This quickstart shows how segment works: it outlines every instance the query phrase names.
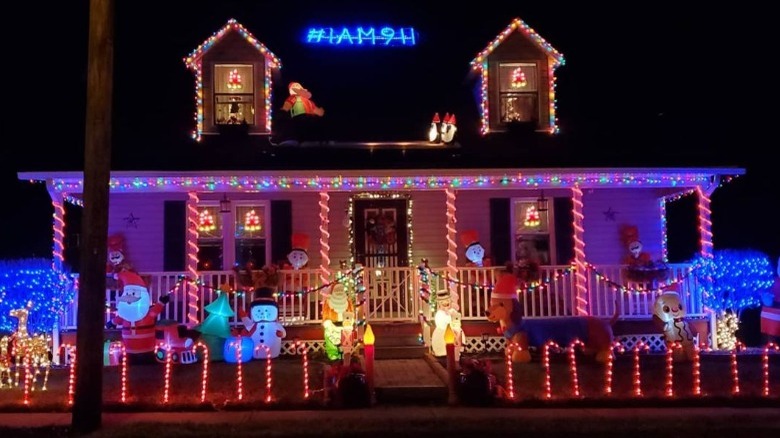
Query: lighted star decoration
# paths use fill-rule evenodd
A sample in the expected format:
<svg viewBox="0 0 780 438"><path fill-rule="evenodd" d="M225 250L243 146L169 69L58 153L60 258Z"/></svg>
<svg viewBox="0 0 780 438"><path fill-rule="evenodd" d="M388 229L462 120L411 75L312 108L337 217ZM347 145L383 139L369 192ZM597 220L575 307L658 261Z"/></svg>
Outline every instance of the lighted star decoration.
<svg viewBox="0 0 780 438"><path fill-rule="evenodd" d="M126 222L126 227L130 227L137 228L138 222L140 219L140 217L135 217L133 213L131 212L128 216L124 218L125 224Z"/></svg>
<svg viewBox="0 0 780 438"><path fill-rule="evenodd" d="M605 221L616 221L616 216L618 212L613 210L611 206L605 211L601 213L603 213L605 217Z"/></svg>

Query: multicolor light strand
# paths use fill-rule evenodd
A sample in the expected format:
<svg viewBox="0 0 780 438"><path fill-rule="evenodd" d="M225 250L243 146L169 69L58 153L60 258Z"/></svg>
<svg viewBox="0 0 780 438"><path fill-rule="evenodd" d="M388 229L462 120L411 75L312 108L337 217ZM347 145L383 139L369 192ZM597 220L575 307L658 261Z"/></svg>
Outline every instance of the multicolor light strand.
<svg viewBox="0 0 780 438"><path fill-rule="evenodd" d="M515 400L514 381L514 372L513 367L512 356L515 351L522 351L522 347L518 343L512 342L506 345L505 350L506 379L507 387L507 395L510 400Z"/></svg>
<svg viewBox="0 0 780 438"><path fill-rule="evenodd" d="M188 192L187 206L187 218L188 222L187 235L187 262L186 266L189 277L194 279L198 279L198 239L199 235L198 230L198 223L199 215L197 207L199 200L198 193L194 191ZM188 297L187 304L188 308L187 317L189 324L193 326L199 323L198 289L197 282L189 282L187 286Z"/></svg>
<svg viewBox="0 0 780 438"><path fill-rule="evenodd" d="M549 129L551 133L558 133L556 113L555 84L555 72L558 67L565 64L564 56L559 52L520 18L516 18L484 49L471 61L472 70L479 70L483 73L481 86L482 94L481 98L482 118L482 126L481 130L483 134L488 132L489 121L487 115L488 99L487 74L488 68L487 57L509 36L516 30L518 30L537 45L540 49L544 51L548 58L549 96Z"/></svg>
<svg viewBox="0 0 780 438"><path fill-rule="evenodd" d="M201 384L201 403L205 403L207 391L208 374L209 352L207 345L200 341L192 347L193 354L196 354L198 348L202 348L203 356L202 363L203 361Z"/></svg>
<svg viewBox="0 0 780 438"><path fill-rule="evenodd" d="M256 353L262 350L264 351L266 356L265 377L266 382L265 393L266 393L265 400L266 403L270 403L272 400L272 356L270 351L270 347L266 345L260 345L255 347L255 353Z"/></svg>
<svg viewBox="0 0 780 438"><path fill-rule="evenodd" d="M543 363L545 370L545 379L544 383L545 397L547 399L551 399L552 397L551 374L550 357L550 349L554 348L559 351L560 346L550 339L543 347Z"/></svg>
<svg viewBox="0 0 780 438"><path fill-rule="evenodd" d="M682 350L682 345L678 342L667 343L667 348L665 356L666 364L666 371L665 394L668 397L673 397L674 395L673 377L674 377L673 371L674 363L674 354L675 350Z"/></svg>
<svg viewBox="0 0 780 438"><path fill-rule="evenodd" d="M309 384L308 355L305 343L304 343L299 340L295 341L296 350L300 351L302 356L303 378L304 394L304 399L309 399L310 393Z"/></svg>
<svg viewBox="0 0 780 438"><path fill-rule="evenodd" d="M770 397L770 377L769 370L770 372L769 354L771 350L776 352L780 350L777 344L770 342L764 347L762 357L763 383L763 389L762 394L766 397Z"/></svg>
<svg viewBox="0 0 780 438"><path fill-rule="evenodd" d="M633 365L634 363L633 377L634 395L637 397L642 397L641 380L641 376L640 353L643 351L649 351L649 346L642 341L638 341L635 345L633 352Z"/></svg>
<svg viewBox="0 0 780 438"><path fill-rule="evenodd" d="M574 241L574 254L575 252L574 264L576 268L575 276L576 292L576 303L577 314L583 316L588 315L588 300L587 295L588 291L587 284L588 279L585 274L587 267L585 251L584 230L584 214L583 193L579 186L575 185L572 189L572 196L573 206L572 211L573 215Z"/></svg>
<svg viewBox="0 0 780 438"><path fill-rule="evenodd" d="M72 406L74 401L75 387L75 375L77 360L77 356L76 347L68 344L64 344L63 347L65 347L66 351L69 351L71 356L70 361L69 371L68 388L68 405Z"/></svg>
<svg viewBox="0 0 780 438"><path fill-rule="evenodd" d="M320 267L320 278L321 284L325 284L329 283L331 274L330 269L330 260L329 255L330 251L329 240L330 235L329 230L329 211L330 213L329 202L330 197L327 191L319 191L320 223L319 229L320 233L320 254L321 258Z"/></svg>
<svg viewBox="0 0 780 438"><path fill-rule="evenodd" d="M618 341L614 341L609 355L607 358L605 376L605 394L608 396L612 394L613 390L613 367L615 358L613 353L616 349L621 354L625 352L625 349L622 343Z"/></svg>
<svg viewBox="0 0 780 438"><path fill-rule="evenodd" d="M661 246L662 262L668 262L668 233L667 214L666 207L667 201L665 197L661 197L659 200L659 209L661 225Z"/></svg>
<svg viewBox="0 0 780 438"><path fill-rule="evenodd" d="M698 202L698 212L700 237L701 255L705 257L713 257L713 239L711 215L711 198L702 190L701 186L697 186Z"/></svg>
<svg viewBox="0 0 780 438"><path fill-rule="evenodd" d="M572 392L576 398L581 396L580 391L577 368L576 361L576 347L584 348L585 344L578 339L574 339L570 344L568 348L569 356L569 360L570 372L572 380Z"/></svg>
<svg viewBox="0 0 780 438"><path fill-rule="evenodd" d="M265 111L264 115L266 132L271 132L272 128L272 116L273 80L272 70L278 66L280 69L280 64L276 64L266 59L264 71L265 103Z"/></svg>
<svg viewBox="0 0 780 438"><path fill-rule="evenodd" d="M447 273L448 277L453 279L457 278L457 257L456 225L457 221L455 200L456 202L456 194L453 189L449 188L445 190L446 202L446 226L447 232L446 236L447 242ZM450 293L450 301L451 307L455 310L459 310L459 299L457 289L453 283L448 284Z"/></svg>

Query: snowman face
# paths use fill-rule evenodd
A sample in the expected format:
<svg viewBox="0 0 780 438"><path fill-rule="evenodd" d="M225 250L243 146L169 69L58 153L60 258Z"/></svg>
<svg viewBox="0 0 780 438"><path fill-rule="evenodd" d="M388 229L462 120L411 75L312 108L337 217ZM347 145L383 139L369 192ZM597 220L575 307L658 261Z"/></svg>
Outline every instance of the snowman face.
<svg viewBox="0 0 780 438"><path fill-rule="evenodd" d="M307 253L305 251L298 249L294 249L287 256L288 260L294 269L299 269L306 265L309 261Z"/></svg>
<svg viewBox="0 0 780 438"><path fill-rule="evenodd" d="M260 304L252 306L251 311L250 309L252 322L270 321L274 321L278 319L278 307L275 305L270 303L268 304Z"/></svg>
<svg viewBox="0 0 780 438"><path fill-rule="evenodd" d="M133 322L137 322L147 315L150 307L150 296L148 291L144 286L128 285L124 287L122 295L117 298L117 314L126 321Z"/></svg>
<svg viewBox="0 0 780 438"><path fill-rule="evenodd" d="M483 247L477 243L469 246L466 250L465 254L467 259L473 263L478 264L476 265L481 265L484 257L485 251Z"/></svg>
<svg viewBox="0 0 780 438"><path fill-rule="evenodd" d="M435 326L439 328L446 328L447 325L451 323L451 317L447 311L439 309L436 313L434 317Z"/></svg>

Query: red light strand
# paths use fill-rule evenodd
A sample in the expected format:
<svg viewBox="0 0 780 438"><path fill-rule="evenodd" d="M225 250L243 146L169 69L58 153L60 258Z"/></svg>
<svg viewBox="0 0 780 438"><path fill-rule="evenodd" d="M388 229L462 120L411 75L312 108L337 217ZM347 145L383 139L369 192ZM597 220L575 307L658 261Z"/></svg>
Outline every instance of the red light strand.
<svg viewBox="0 0 780 438"><path fill-rule="evenodd" d="M633 375L634 395L638 397L642 397L641 380L640 351L649 351L649 346L640 340L634 347L634 370Z"/></svg>
<svg viewBox="0 0 780 438"><path fill-rule="evenodd" d="M772 351L778 352L780 349L777 344L770 342L764 347L762 357L763 381L763 394L766 398L770 396L770 377L769 372L770 368L769 357L769 352Z"/></svg>
<svg viewBox="0 0 780 438"><path fill-rule="evenodd" d="M52 204L54 209L53 218L53 265L55 269L61 269L64 261L64 245L65 211L63 199L59 197L52 196Z"/></svg>
<svg viewBox="0 0 780 438"><path fill-rule="evenodd" d="M264 345L260 345L255 348L255 352L259 351L262 349L265 353L266 357L265 376L266 384L265 391L266 393L265 402L269 404L272 400L272 359L270 351L270 347Z"/></svg>
<svg viewBox="0 0 780 438"><path fill-rule="evenodd" d="M545 368L545 384L544 388L545 392L545 399L552 399L551 375L550 358L550 349L553 348L559 350L560 348L558 344L551 340L544 345L543 354L543 364Z"/></svg>
<svg viewBox="0 0 780 438"><path fill-rule="evenodd" d="M320 253L321 257L320 268L320 276L321 284L329 284L331 273L329 268L330 264L329 251L330 253L329 239L330 235L329 230L329 211L330 213L329 202L330 197L327 191L321 191L319 194L320 198L319 202L320 210L320 225L319 229L320 233Z"/></svg>
<svg viewBox="0 0 780 438"><path fill-rule="evenodd" d="M700 355L700 348L698 343L694 343L694 353L692 370L693 376L693 393L696 397L701 395L701 378Z"/></svg>
<svg viewBox="0 0 780 438"><path fill-rule="evenodd" d="M77 360L77 356L76 347L68 344L65 344L66 351L69 351L71 356L69 371L68 394L68 405L72 406L74 401L75 385L75 373Z"/></svg>
<svg viewBox="0 0 780 438"><path fill-rule="evenodd" d="M583 192L576 184L572 189L573 212L573 223L574 233L573 238L575 243L574 248L575 256L574 263L576 268L575 272L576 292L576 307L578 315L588 315L587 283L587 279L586 275L587 265L585 253L584 228L584 205L582 200Z"/></svg>
<svg viewBox="0 0 780 438"><path fill-rule="evenodd" d="M457 221L455 200L456 202L456 195L455 190L451 188L445 189L446 201L446 228L447 232L446 236L447 246L447 277L454 280L457 279L457 257L456 226ZM450 307L456 311L459 311L459 302L456 283L448 282L448 286L450 293Z"/></svg>
<svg viewBox="0 0 780 438"><path fill-rule="evenodd" d="M700 237L701 255L707 257L712 257L713 253L713 239L711 215L712 212L710 207L711 203L711 200L703 191L700 186L697 186L698 200L698 207L699 225Z"/></svg>
<svg viewBox="0 0 780 438"><path fill-rule="evenodd" d="M303 375L304 397L307 401L310 395L309 384L308 356L308 355L305 343L300 341L296 341L296 349L299 350L302 357Z"/></svg>
<svg viewBox="0 0 780 438"><path fill-rule="evenodd" d="M522 347L517 343L508 343L505 349L506 378L507 386L507 390L508 396L510 400L515 400L514 381L514 373L512 361L512 355L514 351L521 351Z"/></svg>
<svg viewBox="0 0 780 438"><path fill-rule="evenodd" d="M735 345L735 348L731 350L730 355L731 375L732 373L733 385L732 394L737 396L740 392L740 387L738 367L737 353L742 349L743 345L741 342L737 341Z"/></svg>
<svg viewBox="0 0 780 438"><path fill-rule="evenodd" d="M198 348L201 348L203 352L203 365L202 370L201 393L201 403L205 403L207 391L208 372L209 354L209 349L203 342L199 342L193 346L192 349L193 354L195 354Z"/></svg>
<svg viewBox="0 0 780 438"><path fill-rule="evenodd" d="M121 353L122 357L121 362L121 402L126 404L128 389L128 372L127 365L128 367L127 352L124 343L122 343L121 348Z"/></svg>
<svg viewBox="0 0 780 438"><path fill-rule="evenodd" d="M674 342L670 344L667 344L666 358L666 371L665 394L668 397L674 397L673 376L674 358L674 354L675 350L682 349L682 345L678 342Z"/></svg>
<svg viewBox="0 0 780 438"><path fill-rule="evenodd" d="M577 339L574 339L570 344L568 348L569 356L569 361L570 371L572 382L572 392L575 397L580 397L580 389L579 385L577 368L576 359L576 347L584 348L584 343Z"/></svg>
<svg viewBox="0 0 780 438"><path fill-rule="evenodd" d="M242 346L241 337L238 337L236 344L236 350L237 376L236 380L237 382L237 398L239 401L243 400L243 382L242 359Z"/></svg>
<svg viewBox="0 0 780 438"><path fill-rule="evenodd" d="M623 344L618 341L614 341L612 345L612 350L610 354L607 358L606 368L605 375L605 394L608 396L612 394L613 372L613 364L615 357L612 351L617 350L621 354L625 352Z"/></svg>

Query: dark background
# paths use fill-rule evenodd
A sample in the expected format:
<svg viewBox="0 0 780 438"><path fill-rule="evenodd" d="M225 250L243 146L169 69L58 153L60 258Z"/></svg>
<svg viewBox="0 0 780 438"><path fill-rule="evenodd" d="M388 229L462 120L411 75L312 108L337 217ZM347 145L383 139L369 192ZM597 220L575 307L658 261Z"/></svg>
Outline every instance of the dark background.
<svg viewBox="0 0 780 438"><path fill-rule="evenodd" d="M190 141L194 113L193 76L182 59L230 18L235 18L282 59L283 67L276 79L275 108L286 96L286 83L300 81L336 127L352 126L365 140L423 138L433 112L457 108L459 126L464 135L476 131L475 79L469 72L469 61L516 17L520 17L565 55L566 64L558 70L558 114L568 163L585 166L697 165L742 166L748 173L717 190L713 197L715 248L752 248L765 252L775 264L780 251L777 212L779 197L775 131L774 73L768 64L775 50L768 46L770 13L743 2L720 8L711 3L681 5L670 2L621 2L614 4L587 2L477 2L461 4L402 1L389 2L152 1L117 1L116 18L113 168L118 169L161 169L182 167L188 155L205 147ZM51 206L44 187L17 180L16 172L24 170L77 170L83 166L88 20L88 0L44 3L15 2L13 14L7 5L3 14L6 111L2 124L3 148L0 170L6 201L0 216L0 259L51 255ZM303 40L307 26L414 26L419 33L418 46L412 48L358 49L305 46ZM690 230L674 228L689 215L693 204L690 197L670 206L670 214L683 220L670 221L670 252L682 259L691 251Z"/></svg>

